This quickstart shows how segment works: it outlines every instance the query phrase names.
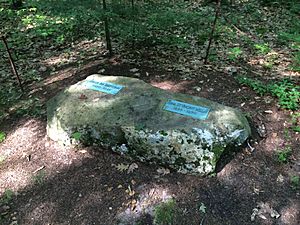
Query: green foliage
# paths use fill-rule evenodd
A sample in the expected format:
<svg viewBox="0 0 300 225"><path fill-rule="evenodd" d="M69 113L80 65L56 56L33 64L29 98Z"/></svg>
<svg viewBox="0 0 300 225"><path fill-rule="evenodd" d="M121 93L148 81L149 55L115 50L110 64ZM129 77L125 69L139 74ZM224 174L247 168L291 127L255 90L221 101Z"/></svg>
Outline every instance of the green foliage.
<svg viewBox="0 0 300 225"><path fill-rule="evenodd" d="M271 50L269 46L267 45L269 44L255 44L254 47L256 49L258 53L264 55L270 52Z"/></svg>
<svg viewBox="0 0 300 225"><path fill-rule="evenodd" d="M285 109L296 110L299 108L300 98L300 86L296 85L291 81L287 79L274 83L268 84L269 85L264 84L260 81L245 77L238 77L237 80L242 84L250 87L251 88L260 95L264 95L268 93L278 98L280 107L284 108Z"/></svg>
<svg viewBox="0 0 300 225"><path fill-rule="evenodd" d="M228 53L228 58L233 61L234 61L240 57L240 56L243 52L240 47L233 47L235 48L231 48Z"/></svg>
<svg viewBox="0 0 300 225"><path fill-rule="evenodd" d="M14 195L14 192L12 190L8 189L6 189L0 199L0 204L8 204L12 199Z"/></svg>
<svg viewBox="0 0 300 225"><path fill-rule="evenodd" d="M277 158L278 162L283 163L287 163L291 154L292 150L291 147L287 146L289 147L286 147L283 149L277 152Z"/></svg>
<svg viewBox="0 0 300 225"><path fill-rule="evenodd" d="M6 134L4 132L0 131L0 143L4 141L6 137Z"/></svg>
<svg viewBox="0 0 300 225"><path fill-rule="evenodd" d="M72 138L73 138L77 141L79 141L81 139L82 135L83 134L79 132L75 132L72 134Z"/></svg>
<svg viewBox="0 0 300 225"><path fill-rule="evenodd" d="M300 132L300 112L295 112L297 113L292 114L292 119L291 121L292 125L291 127L294 132Z"/></svg>
<svg viewBox="0 0 300 225"><path fill-rule="evenodd" d="M296 132L300 132L300 126L294 126L293 125L292 130Z"/></svg>
<svg viewBox="0 0 300 225"><path fill-rule="evenodd" d="M275 0L277 1L271 0L259 0L259 2L263 5L261 6L276 7L285 7L293 12L299 12L300 8L300 4L298 0Z"/></svg>
<svg viewBox="0 0 300 225"><path fill-rule="evenodd" d="M169 225L174 224L174 221L177 209L176 202L172 199L162 203L155 207L154 216L154 224L159 225Z"/></svg>
<svg viewBox="0 0 300 225"><path fill-rule="evenodd" d="M268 93L268 89L267 86L260 81L245 77L239 77L241 76L237 77L237 81L238 80L240 84L248 86L251 88L257 93L262 96L263 95L267 93Z"/></svg>
<svg viewBox="0 0 300 225"><path fill-rule="evenodd" d="M290 179L292 188L295 190L300 188L300 177L298 176L291 176Z"/></svg>
<svg viewBox="0 0 300 225"><path fill-rule="evenodd" d="M296 52L293 56L292 61L292 63L290 67L293 71L300 72L300 51Z"/></svg>
<svg viewBox="0 0 300 225"><path fill-rule="evenodd" d="M269 90L271 94L279 98L279 105L283 108L288 109L295 110L299 108L300 94L300 87L294 84L289 80L285 79L277 83L271 84L268 87Z"/></svg>

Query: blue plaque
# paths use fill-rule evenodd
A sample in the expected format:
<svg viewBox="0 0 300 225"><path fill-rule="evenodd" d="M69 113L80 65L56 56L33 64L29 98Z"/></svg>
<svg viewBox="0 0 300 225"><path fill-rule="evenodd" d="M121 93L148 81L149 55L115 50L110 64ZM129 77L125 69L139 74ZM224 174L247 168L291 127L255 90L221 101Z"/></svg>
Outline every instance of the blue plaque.
<svg viewBox="0 0 300 225"><path fill-rule="evenodd" d="M210 109L202 106L199 106L182 102L174 100L169 100L164 106L164 110L176 113L194 118L203 120L207 118L209 113Z"/></svg>
<svg viewBox="0 0 300 225"><path fill-rule="evenodd" d="M118 85L113 83L107 82L100 82L92 80L86 80L85 82L84 80L84 85L90 89L106 93L114 95L118 93L123 87L122 85Z"/></svg>

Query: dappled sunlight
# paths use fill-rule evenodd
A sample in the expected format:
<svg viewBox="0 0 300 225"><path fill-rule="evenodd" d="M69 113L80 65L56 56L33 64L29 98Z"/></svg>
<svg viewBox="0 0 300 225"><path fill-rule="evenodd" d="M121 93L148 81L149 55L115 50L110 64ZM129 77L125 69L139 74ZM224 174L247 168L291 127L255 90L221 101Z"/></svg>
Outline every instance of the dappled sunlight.
<svg viewBox="0 0 300 225"><path fill-rule="evenodd" d="M73 164L80 164L81 159L78 159L82 156L76 156L75 152L56 143L47 140L45 136L45 123L37 119L28 119L20 122L15 130L9 132L5 141L0 144L0 156L2 156L2 160L0 164L0 193L3 193L7 188L17 192L27 186L36 182L36 178L44 179L44 175L49 175L59 173L60 171ZM82 154L83 158L89 154ZM43 175L39 178L41 171Z"/></svg>
<svg viewBox="0 0 300 225"><path fill-rule="evenodd" d="M217 173L217 177L219 180L226 181L226 183L231 184L235 183L234 179L232 179L233 175L238 172L238 166L233 163L229 163L225 165L219 173Z"/></svg>
<svg viewBox="0 0 300 225"><path fill-rule="evenodd" d="M34 222L35 224L38 222L41 224L51 224L51 222L57 210L57 206L55 203L46 201L47 202L42 202L34 208L28 213L24 219L30 223L30 222ZM30 204L29 202L28 204Z"/></svg>
<svg viewBox="0 0 300 225"><path fill-rule="evenodd" d="M281 209L280 213L281 215L280 220L282 224L295 224L299 223L300 213L300 203L298 202L292 201L294 202L290 202L292 203L286 206L282 209Z"/></svg>
<svg viewBox="0 0 300 225"><path fill-rule="evenodd" d="M87 58L103 54L105 51L106 53L104 41L100 36L99 38L95 38L90 40L84 40L74 44L71 47L64 50L60 51L56 54L51 54L54 55L42 61L43 64L48 67L56 67L61 66L65 64L76 63L78 63L78 60L86 60ZM99 57L96 58L99 59Z"/></svg>
<svg viewBox="0 0 300 225"><path fill-rule="evenodd" d="M165 90L171 91L174 92L178 92L186 90L188 85L191 84L191 81L182 81L178 83L171 81L166 81L160 82L152 81L151 84L152 85L155 87Z"/></svg>
<svg viewBox="0 0 300 225"><path fill-rule="evenodd" d="M32 182L31 172L26 170L26 168L24 169L19 168L17 163L13 168L10 163L11 168L3 168L5 169L0 168L0 196L8 189L13 191L16 193L20 190L24 188L29 184Z"/></svg>
<svg viewBox="0 0 300 225"><path fill-rule="evenodd" d="M265 53L260 53L256 56L251 56L253 57L248 60L247 64L252 67L256 69L256 71L252 70L252 72L258 75L263 76L268 73L272 72L272 77L274 78L278 78L299 77L300 73L292 70L291 68L292 62L292 56L290 56L290 52L287 50L281 50L283 49L277 50L273 49L269 51L271 52ZM276 74L273 73L275 72Z"/></svg>
<svg viewBox="0 0 300 225"><path fill-rule="evenodd" d="M60 81L62 81L73 76L74 74L74 69L70 68L64 70L62 71L64 72L60 71L52 74L54 75L48 78L43 81L43 85L46 86L54 83Z"/></svg>
<svg viewBox="0 0 300 225"><path fill-rule="evenodd" d="M137 200L131 201L128 202L126 208L119 212L116 217L122 222L126 224L130 224L136 222L136 219L137 220L143 216L147 215L153 215L155 206L156 206L160 203L165 202L170 199L172 199L173 195L169 192L168 188L160 187L162 186L147 187L146 185L142 185L137 188L139 190L140 188L141 192Z"/></svg>
<svg viewBox="0 0 300 225"><path fill-rule="evenodd" d="M49 24L50 24L55 27L59 24L69 23L67 22L73 19L71 18L66 18L58 16L51 16L39 14L33 14L33 13L36 13L37 9L38 8L29 8L28 11L32 13L32 14L28 15L25 15L21 20L24 27L20 29L22 30L20 31L27 31L27 32L31 29L33 29L38 33L43 36L45 36L49 35L53 33L53 28L51 29L49 28ZM55 28L59 30L59 27Z"/></svg>

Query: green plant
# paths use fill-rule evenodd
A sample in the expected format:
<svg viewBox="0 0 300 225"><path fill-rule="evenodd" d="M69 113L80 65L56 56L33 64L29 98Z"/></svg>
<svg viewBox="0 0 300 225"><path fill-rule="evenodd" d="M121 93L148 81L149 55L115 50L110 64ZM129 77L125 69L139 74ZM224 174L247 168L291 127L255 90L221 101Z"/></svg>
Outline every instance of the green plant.
<svg viewBox="0 0 300 225"><path fill-rule="evenodd" d="M0 131L0 143L4 141L6 137L6 134L4 132Z"/></svg>
<svg viewBox="0 0 300 225"><path fill-rule="evenodd" d="M176 202L172 199L162 203L155 207L154 214L154 224L159 225L170 225L174 223L175 216L177 207L176 204Z"/></svg>
<svg viewBox="0 0 300 225"><path fill-rule="evenodd" d="M296 132L300 132L300 112L295 112L297 113L294 113L290 116L292 117L291 122L292 126L291 124L291 129Z"/></svg>
<svg viewBox="0 0 300 225"><path fill-rule="evenodd" d="M262 96L263 95L267 93L268 93L268 89L266 85L261 82L260 81L245 77L239 77L241 76L237 77L238 82L242 84L250 87L251 88L257 93Z"/></svg>
<svg viewBox="0 0 300 225"><path fill-rule="evenodd" d="M277 83L271 84L268 86L270 93L274 96L278 97L279 101L279 105L283 108L288 109L295 110L299 108L300 94L300 87L294 84L289 80L285 79Z"/></svg>
<svg viewBox="0 0 300 225"><path fill-rule="evenodd" d="M77 141L79 141L81 139L82 135L83 134L79 132L75 132L70 136Z"/></svg>
<svg viewBox="0 0 300 225"><path fill-rule="evenodd" d="M255 44L254 47L258 52L259 54L263 54L263 55L268 53L268 51L269 53L271 49L270 48L268 45L269 44Z"/></svg>
<svg viewBox="0 0 300 225"><path fill-rule="evenodd" d="M238 82L251 88L257 93L262 96L268 93L278 98L278 102L281 108L289 109L292 110L296 110L299 108L300 98L300 87L289 80L285 79L281 81L269 84L264 84L260 81L253 79L245 77L237 77Z"/></svg>
<svg viewBox="0 0 300 225"><path fill-rule="evenodd" d="M293 56L292 61L292 63L290 67L293 71L300 72L300 51L296 52Z"/></svg>
<svg viewBox="0 0 300 225"><path fill-rule="evenodd" d="M277 152L277 158L278 162L283 163L287 163L291 154L292 150L291 147L287 146L289 147L286 147L283 149Z"/></svg>
<svg viewBox="0 0 300 225"><path fill-rule="evenodd" d="M0 203L3 204L8 204L12 199L14 195L14 192L12 190L8 189L6 189L3 194L1 198L0 199Z"/></svg>
<svg viewBox="0 0 300 225"><path fill-rule="evenodd" d="M231 48L228 53L228 58L233 61L240 57L240 56L242 53L243 52L240 47L233 47L235 48Z"/></svg>
<svg viewBox="0 0 300 225"><path fill-rule="evenodd" d="M290 179L292 188L296 190L297 189L300 187L300 177L298 176L291 176Z"/></svg>

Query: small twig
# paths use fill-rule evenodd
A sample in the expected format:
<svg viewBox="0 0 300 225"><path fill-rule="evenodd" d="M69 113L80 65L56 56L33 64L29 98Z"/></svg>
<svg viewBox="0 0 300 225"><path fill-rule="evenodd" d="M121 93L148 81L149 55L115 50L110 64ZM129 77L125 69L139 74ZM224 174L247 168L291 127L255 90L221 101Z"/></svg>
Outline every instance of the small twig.
<svg viewBox="0 0 300 225"><path fill-rule="evenodd" d="M19 76L14 62L12 56L10 52L10 50L8 46L7 42L4 36L1 37L1 38L5 46L5 48L8 54L9 58L9 60L13 73L16 77L18 81L21 91L24 92L23 86L22 85L21 80Z"/></svg>
<svg viewBox="0 0 300 225"><path fill-rule="evenodd" d="M249 140L247 140L247 144L250 149L251 153L252 152L256 149L250 145Z"/></svg>
<svg viewBox="0 0 300 225"><path fill-rule="evenodd" d="M201 221L200 224L200 225L204 225L204 222L203 224L205 217L206 216L204 216Z"/></svg>
<svg viewBox="0 0 300 225"><path fill-rule="evenodd" d="M44 169L46 167L44 165L38 168L34 171L32 172L35 173L36 173Z"/></svg>

